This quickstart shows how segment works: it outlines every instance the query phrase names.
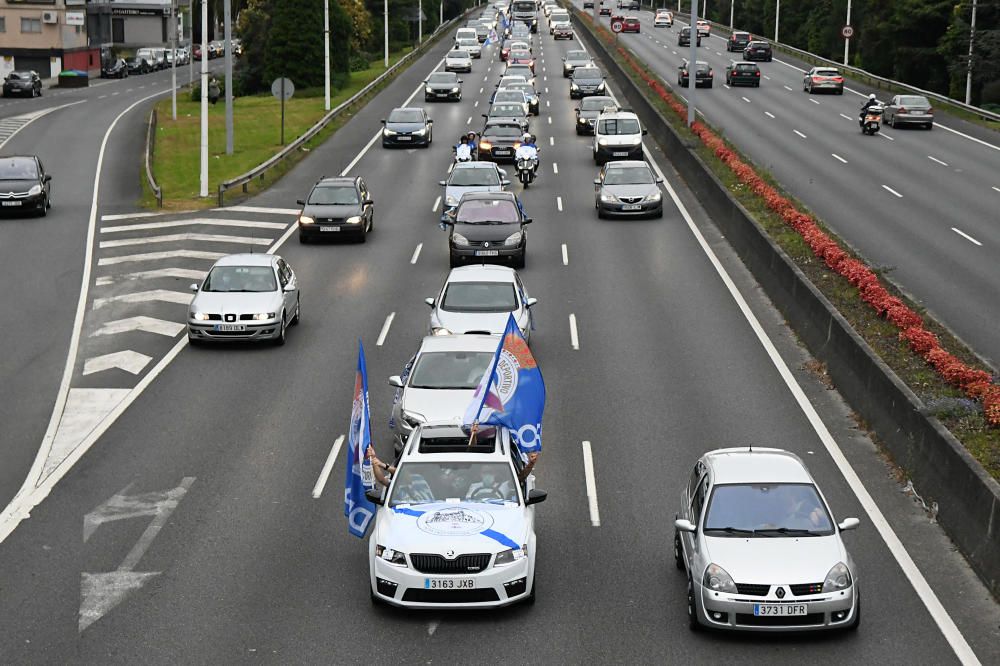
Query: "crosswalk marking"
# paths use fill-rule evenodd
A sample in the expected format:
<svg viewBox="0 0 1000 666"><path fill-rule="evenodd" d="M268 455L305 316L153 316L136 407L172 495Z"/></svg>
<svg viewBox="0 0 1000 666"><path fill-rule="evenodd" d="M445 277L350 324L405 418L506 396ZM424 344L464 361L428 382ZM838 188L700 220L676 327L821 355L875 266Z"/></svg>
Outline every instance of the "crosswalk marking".
<svg viewBox="0 0 1000 666"><path fill-rule="evenodd" d="M111 335L136 331L148 332L172 338L186 328L185 324L144 316L136 316L105 323L100 329L91 334L92 336Z"/></svg>
<svg viewBox="0 0 1000 666"><path fill-rule="evenodd" d="M96 282L96 286L107 286L112 284L117 280L134 280L168 278L175 278L188 279L199 281L203 279L207 273L207 271L193 269L175 268L165 268L161 269L136 272L125 274L118 276L102 276L97 278Z"/></svg>
<svg viewBox="0 0 1000 666"><path fill-rule="evenodd" d="M266 207L244 206L238 205L229 207L211 209L215 211L232 212L265 213L267 214L290 215L298 215L302 210L298 208L278 208Z"/></svg>
<svg viewBox="0 0 1000 666"><path fill-rule="evenodd" d="M98 262L99 266L113 265L123 263L145 261L152 261L164 259L185 258L210 260L214 261L226 255L227 253L192 250L176 250L172 251L168 251L100 258Z"/></svg>
<svg viewBox="0 0 1000 666"><path fill-rule="evenodd" d="M188 233L133 238L99 242L99 248L102 249L156 243L187 241L218 242L269 246L273 242L273 238L255 237L246 237L212 234Z"/></svg>
<svg viewBox="0 0 1000 666"><path fill-rule="evenodd" d="M153 222L105 227L101 228L101 233L113 233L127 231L141 231L203 225L212 226L282 230L289 226L285 223L265 222L248 220L201 218L196 218L187 220L178 220L162 222Z"/></svg>
<svg viewBox="0 0 1000 666"><path fill-rule="evenodd" d="M161 216L168 213L154 212L136 212L134 213L101 215L101 221L112 221L132 219L138 219Z"/></svg>
<svg viewBox="0 0 1000 666"><path fill-rule="evenodd" d="M101 298L95 298L93 304L93 309L98 309L112 303L135 303L158 302L166 302L186 305L190 303L194 295L192 292L179 292L161 289L136 292Z"/></svg>

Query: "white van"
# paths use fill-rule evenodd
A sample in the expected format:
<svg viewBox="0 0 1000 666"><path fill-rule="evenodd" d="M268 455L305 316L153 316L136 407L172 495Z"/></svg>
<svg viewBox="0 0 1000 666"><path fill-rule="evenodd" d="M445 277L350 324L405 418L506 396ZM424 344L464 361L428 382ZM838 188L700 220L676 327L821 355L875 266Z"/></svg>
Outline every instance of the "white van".
<svg viewBox="0 0 1000 666"><path fill-rule="evenodd" d="M460 28L456 33L455 40L456 38L456 43L461 39L472 39L478 41L477 31L473 28Z"/></svg>
<svg viewBox="0 0 1000 666"><path fill-rule="evenodd" d="M600 165L612 160L643 160L642 143L642 138L647 132L640 124L636 114L626 111L618 111L613 106L600 113L594 127L593 155L595 163Z"/></svg>

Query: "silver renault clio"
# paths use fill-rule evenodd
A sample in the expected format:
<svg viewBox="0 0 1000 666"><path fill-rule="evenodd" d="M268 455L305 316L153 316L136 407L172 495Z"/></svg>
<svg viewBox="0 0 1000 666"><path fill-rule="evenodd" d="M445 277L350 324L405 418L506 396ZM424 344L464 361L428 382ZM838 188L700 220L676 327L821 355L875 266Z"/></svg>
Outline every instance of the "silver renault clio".
<svg viewBox="0 0 1000 666"><path fill-rule="evenodd" d="M688 613L691 629L710 628L756 631L797 631L858 628L861 614L858 572L841 538L841 533L859 526L858 518L847 518L838 524L803 462L796 455L779 449L735 448L707 452L696 464L690 479L681 496L681 508L675 519L674 552L677 568L686 572Z"/></svg>

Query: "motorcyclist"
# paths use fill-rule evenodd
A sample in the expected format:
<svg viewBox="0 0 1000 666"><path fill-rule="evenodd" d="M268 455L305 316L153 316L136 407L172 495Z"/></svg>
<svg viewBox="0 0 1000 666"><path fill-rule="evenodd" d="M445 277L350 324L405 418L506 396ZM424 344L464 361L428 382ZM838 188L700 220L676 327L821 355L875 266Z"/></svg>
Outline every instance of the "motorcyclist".
<svg viewBox="0 0 1000 666"><path fill-rule="evenodd" d="M517 149L515 153L515 160L530 160L533 164L533 172L537 173L538 165L538 151L534 136L529 133L525 133L522 138L521 144Z"/></svg>
<svg viewBox="0 0 1000 666"><path fill-rule="evenodd" d="M473 131L469 131L466 136L469 147L472 155L472 159L477 160L479 159L478 146L478 139L477 134Z"/></svg>
<svg viewBox="0 0 1000 666"><path fill-rule="evenodd" d="M458 162L466 162L472 160L472 148L466 136L462 135L460 138L459 142L455 147L455 160Z"/></svg>
<svg viewBox="0 0 1000 666"><path fill-rule="evenodd" d="M859 122L863 127L865 115L870 107L877 106L881 106L881 103L877 100L876 95L873 93L868 96L868 98L862 106L860 110Z"/></svg>

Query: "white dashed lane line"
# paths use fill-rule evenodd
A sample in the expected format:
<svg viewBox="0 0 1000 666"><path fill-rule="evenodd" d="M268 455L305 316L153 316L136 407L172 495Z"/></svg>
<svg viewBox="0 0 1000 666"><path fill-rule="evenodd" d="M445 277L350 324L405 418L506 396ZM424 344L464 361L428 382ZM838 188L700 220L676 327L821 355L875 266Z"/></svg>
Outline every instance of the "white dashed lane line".
<svg viewBox="0 0 1000 666"><path fill-rule="evenodd" d="M1000 187L992 186L992 189L1000 193Z"/></svg>
<svg viewBox="0 0 1000 666"><path fill-rule="evenodd" d="M801 132L797 130L793 130L793 132L799 136L804 139L808 137L807 136Z"/></svg>
<svg viewBox="0 0 1000 666"><path fill-rule="evenodd" d="M842 113L838 114L843 118L850 121L854 119L847 115Z"/></svg>
<svg viewBox="0 0 1000 666"><path fill-rule="evenodd" d="M794 90L790 87L786 85L782 86L787 90L789 91L793 91Z"/></svg>
<svg viewBox="0 0 1000 666"><path fill-rule="evenodd" d="M843 163L847 165L848 161L836 154L831 154L834 158Z"/></svg>
<svg viewBox="0 0 1000 666"><path fill-rule="evenodd" d="M552 165L554 174L558 174L559 173L558 168L558 164L555 162L553 162Z"/></svg>
<svg viewBox="0 0 1000 666"><path fill-rule="evenodd" d="M416 264L419 258L422 248L423 244L419 243L416 247L411 257L410 264Z"/></svg>
<svg viewBox="0 0 1000 666"><path fill-rule="evenodd" d="M587 491L589 511L592 526L596 527L600 527L600 518L596 487L596 479L594 471L593 460L591 445L590 441L583 441L582 446L585 480Z"/></svg>
<svg viewBox="0 0 1000 666"><path fill-rule="evenodd" d="M563 243L561 247L563 265L568 266L569 261L567 244Z"/></svg>
<svg viewBox="0 0 1000 666"><path fill-rule="evenodd" d="M982 246L982 243L960 230L952 226L952 231L953 231L967 240L978 246Z"/></svg>
<svg viewBox="0 0 1000 666"><path fill-rule="evenodd" d="M903 198L903 195L898 192L892 188L888 186L883 184L882 187L887 191L899 198Z"/></svg>
<svg viewBox="0 0 1000 666"><path fill-rule="evenodd" d="M435 201L432 207L432 212L437 212L438 207L440 204L441 200L441 196L438 196Z"/></svg>
<svg viewBox="0 0 1000 666"><path fill-rule="evenodd" d="M817 105L820 105L820 101L819 103L817 100L810 98L809 101Z"/></svg>
<svg viewBox="0 0 1000 666"><path fill-rule="evenodd" d="M313 499L318 499L320 498L331 473L338 456L345 437L344 435L340 435L335 441L333 445L312 492Z"/></svg>
<svg viewBox="0 0 1000 666"><path fill-rule="evenodd" d="M767 111L765 111L764 114L772 119L775 119L776 117L775 115Z"/></svg>
<svg viewBox="0 0 1000 666"><path fill-rule="evenodd" d="M571 347L575 350L579 350L579 341L575 314L569 314L569 322L571 343Z"/></svg>
<svg viewBox="0 0 1000 666"><path fill-rule="evenodd" d="M751 100L744 96L742 96L741 99L748 104L751 103Z"/></svg>
<svg viewBox="0 0 1000 666"><path fill-rule="evenodd" d="M927 158L943 166L948 167L949 165L941 160L932 156L928 155Z"/></svg>
<svg viewBox="0 0 1000 666"><path fill-rule="evenodd" d="M376 346L381 347L384 343L387 336L390 328L395 316L395 312L391 312L387 317L376 342Z"/></svg>
<svg viewBox="0 0 1000 666"><path fill-rule="evenodd" d="M556 198L557 208L559 212L563 212L563 205L562 201L561 196L557 196Z"/></svg>
<svg viewBox="0 0 1000 666"><path fill-rule="evenodd" d="M549 140L550 144L550 146L554 146L554 137L550 136Z"/></svg>

